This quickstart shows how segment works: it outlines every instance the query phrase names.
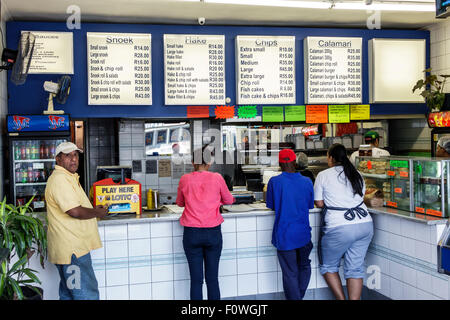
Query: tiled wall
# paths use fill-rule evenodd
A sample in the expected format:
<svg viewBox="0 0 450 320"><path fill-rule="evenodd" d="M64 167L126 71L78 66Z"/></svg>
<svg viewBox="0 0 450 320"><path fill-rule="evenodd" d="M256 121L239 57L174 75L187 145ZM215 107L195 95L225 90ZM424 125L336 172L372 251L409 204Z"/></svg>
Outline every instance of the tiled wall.
<svg viewBox="0 0 450 320"><path fill-rule="evenodd" d="M450 299L450 277L437 272L437 246L438 238L443 231L444 225L429 226L425 224L382 214L372 214L375 230L373 239L366 258L366 262L368 266L372 265L379 266L381 273L381 286L375 290L392 299L422 300L435 299Z"/></svg>
<svg viewBox="0 0 450 320"><path fill-rule="evenodd" d="M115 119L88 119L87 123L88 127L88 132L87 137L89 140L89 157L90 175L89 177L90 181L87 185L91 186L96 180L97 166L118 165L119 161L116 138L117 132Z"/></svg>
<svg viewBox="0 0 450 320"><path fill-rule="evenodd" d="M447 18L438 23L428 26L426 29L430 31L430 41L431 45L430 50L431 61L430 62L433 73L442 74L450 74L450 19ZM444 92L450 92L450 81L447 81L446 86Z"/></svg>
<svg viewBox="0 0 450 320"><path fill-rule="evenodd" d="M100 226L99 229L104 247L92 253L94 269L99 283L101 299L189 299L190 280L188 266L182 244L182 227L176 219L175 221ZM264 216L236 217L225 217L225 221L222 225L223 247L219 269L219 281L222 298L283 291L281 272L275 249L271 243L274 214ZM312 274L309 289L327 287L317 268L317 239L319 214L310 214L314 247L311 257L312 263ZM206 299L206 285L204 284L204 296Z"/></svg>
<svg viewBox="0 0 450 320"><path fill-rule="evenodd" d="M7 71L3 70L0 74L0 152L1 156L0 157L0 195L2 200L5 192L4 187L4 177L6 166L4 163L4 156L6 145L6 141L4 139L3 133L6 132L5 125L6 127L6 116L8 112L7 82ZM6 36L6 21L9 20L10 15L9 14L4 1L0 2L1 6L1 16L0 18L1 28L4 36ZM3 51L3 43L7 41L4 38L4 42L0 42L1 51Z"/></svg>

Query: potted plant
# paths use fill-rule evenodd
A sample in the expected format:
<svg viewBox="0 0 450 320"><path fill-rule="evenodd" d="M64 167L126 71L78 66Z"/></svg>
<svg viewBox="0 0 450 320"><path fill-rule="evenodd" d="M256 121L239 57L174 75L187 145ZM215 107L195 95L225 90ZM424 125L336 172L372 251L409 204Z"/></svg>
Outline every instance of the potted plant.
<svg viewBox="0 0 450 320"><path fill-rule="evenodd" d="M440 75L438 76L444 79L439 80L437 75L431 73L431 67L423 71L427 74L426 75L425 79L419 79L411 91L415 92L417 90L423 89L420 95L424 97L428 108L429 108L429 112L438 112L442 109L446 95L443 91L445 84L446 80L450 75Z"/></svg>
<svg viewBox="0 0 450 320"><path fill-rule="evenodd" d="M41 266L44 267L44 261L46 257L47 241L46 233L43 223L36 213L35 214L30 206L34 196L24 206L16 206L6 203L6 196L0 204L0 247L7 249L7 256L1 261L0 276L0 299L4 300L42 299L42 289L35 286L34 284L42 284L37 275L37 271L28 267L29 260L36 252L39 256Z"/></svg>

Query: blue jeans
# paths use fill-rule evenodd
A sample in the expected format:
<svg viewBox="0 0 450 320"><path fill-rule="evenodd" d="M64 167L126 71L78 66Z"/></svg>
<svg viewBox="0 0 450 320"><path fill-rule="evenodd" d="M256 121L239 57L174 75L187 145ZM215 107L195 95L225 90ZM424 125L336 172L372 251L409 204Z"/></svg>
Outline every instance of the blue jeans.
<svg viewBox="0 0 450 320"><path fill-rule="evenodd" d="M184 227L183 240L183 245L186 257L188 262L191 282L190 293L191 300L203 300L202 292L203 280L205 276L207 288L208 300L220 300L220 292L218 280L219 259L221 255L223 240L222 241L221 225L211 228L206 228ZM205 274L203 274L203 265L205 270Z"/></svg>
<svg viewBox="0 0 450 320"><path fill-rule="evenodd" d="M92 264L90 253L78 258L72 253L71 264L69 265L56 264L60 276L59 295L61 300L99 300L99 296L98 285Z"/></svg>
<svg viewBox="0 0 450 320"><path fill-rule="evenodd" d="M311 241L303 247L292 250L277 250L277 254L282 272L283 286L285 295L287 300L302 300L308 287L311 275L311 260L308 258L314 246Z"/></svg>

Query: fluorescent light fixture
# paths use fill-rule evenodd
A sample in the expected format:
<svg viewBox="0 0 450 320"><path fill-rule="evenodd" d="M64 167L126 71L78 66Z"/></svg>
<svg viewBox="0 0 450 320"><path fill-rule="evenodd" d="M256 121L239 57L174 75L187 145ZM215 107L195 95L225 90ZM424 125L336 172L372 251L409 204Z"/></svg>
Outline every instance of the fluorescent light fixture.
<svg viewBox="0 0 450 320"><path fill-rule="evenodd" d="M411 1L379 1L382 3L373 3L367 6L364 2L358 3L341 1L337 0L333 3L332 1L300 1L278 0L203 0L203 2L208 3L224 4L243 5L268 6L275 7L305 8L316 9L331 9L329 8L340 10L361 10L384 11L399 11L422 12L435 12L436 8L434 3L427 0L419 3Z"/></svg>

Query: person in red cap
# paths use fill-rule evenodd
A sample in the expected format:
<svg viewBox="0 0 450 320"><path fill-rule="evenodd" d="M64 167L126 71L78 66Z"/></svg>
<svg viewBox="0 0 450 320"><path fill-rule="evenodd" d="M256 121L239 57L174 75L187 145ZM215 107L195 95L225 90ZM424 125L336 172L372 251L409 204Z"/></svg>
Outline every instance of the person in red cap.
<svg viewBox="0 0 450 320"><path fill-rule="evenodd" d="M286 299L291 300L299 300L303 299L311 277L311 261L309 257L313 247L311 240L311 229L309 221L309 209L314 208L314 202L313 185L311 180L296 172L296 156L293 150L289 149L282 149L279 154L279 162L282 172L281 174L270 179L268 185L266 199L266 206L275 211L275 218L272 236L272 243L277 249L277 254L282 271L283 286Z"/></svg>

